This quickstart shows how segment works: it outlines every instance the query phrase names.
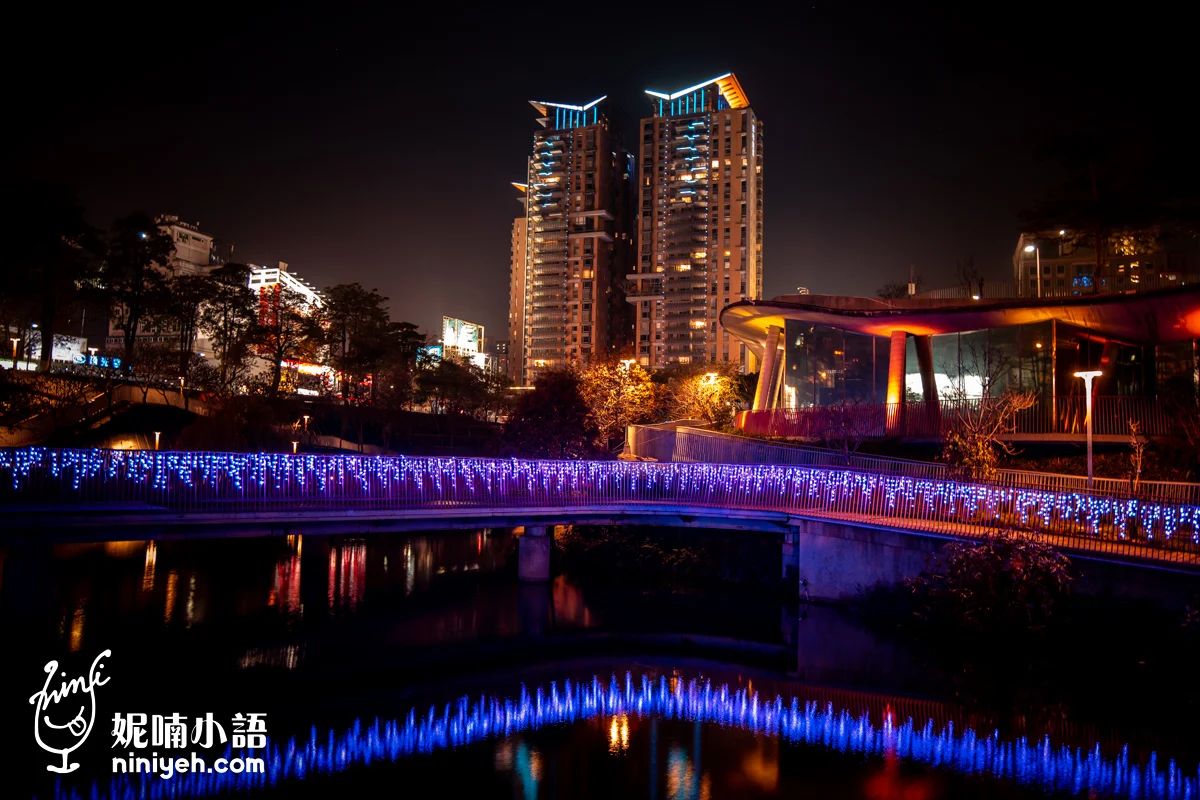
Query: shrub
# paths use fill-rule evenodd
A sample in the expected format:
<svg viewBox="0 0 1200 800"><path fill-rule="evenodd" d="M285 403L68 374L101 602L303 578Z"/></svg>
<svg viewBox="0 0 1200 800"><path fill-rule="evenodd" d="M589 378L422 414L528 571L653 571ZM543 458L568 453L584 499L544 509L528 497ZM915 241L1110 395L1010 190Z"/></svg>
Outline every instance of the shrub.
<svg viewBox="0 0 1200 800"><path fill-rule="evenodd" d="M906 583L915 597L917 617L929 622L979 629L1039 629L1052 619L1061 600L1067 596L1074 577L1068 557L1033 536L1007 530L978 542L955 542L946 546L925 572Z"/></svg>

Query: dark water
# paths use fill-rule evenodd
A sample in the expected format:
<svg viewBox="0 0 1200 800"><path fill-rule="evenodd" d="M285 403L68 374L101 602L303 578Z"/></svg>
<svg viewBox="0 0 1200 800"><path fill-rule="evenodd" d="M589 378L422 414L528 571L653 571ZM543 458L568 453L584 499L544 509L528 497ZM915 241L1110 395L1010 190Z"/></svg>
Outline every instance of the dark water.
<svg viewBox="0 0 1200 800"><path fill-rule="evenodd" d="M1058 795L1180 797L1197 792L1195 761L1169 762L1179 748L1149 731L1006 708L963 707L950 682L901 643L881 638L829 608L809 608L743 587L699 592L582 586L561 575L548 586L517 584L514 540L503 530L358 537L317 536L72 544L14 544L0 548L0 633L8 678L2 707L19 796L89 796L94 781L99 796L203 796L251 791L278 796L375 796L383 788L432 786L477 797L801 797L923 798ZM114 712L231 721L240 712L265 714L269 743L265 775L113 775L112 759L132 752L114 745ZM69 677L83 674L105 648L108 684L96 689L98 716L84 744L70 756L81 768L57 782L43 767L59 758L36 747L29 730L33 707L26 701L44 684L43 664L54 658ZM209 765L225 751L189 744L181 749L147 747L136 756L199 754Z"/></svg>

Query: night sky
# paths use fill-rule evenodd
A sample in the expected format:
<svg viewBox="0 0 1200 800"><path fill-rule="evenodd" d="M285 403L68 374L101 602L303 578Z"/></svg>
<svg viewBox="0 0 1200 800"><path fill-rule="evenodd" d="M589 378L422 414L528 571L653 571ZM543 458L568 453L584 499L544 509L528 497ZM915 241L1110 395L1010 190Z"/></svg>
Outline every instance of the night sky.
<svg viewBox="0 0 1200 800"><path fill-rule="evenodd" d="M442 313L484 323L491 338L504 338L510 224L519 209L510 181L521 180L536 116L527 99L578 103L607 93L634 123L649 110L643 89L673 90L733 70L765 126L765 298L807 286L815 293L872 294L885 280L905 281L911 263L929 287L952 284L955 262L971 256L987 277L1008 278L1021 212L1060 179L1052 163L1037 158L1047 141L1096 127L1125 136L1138 157L1194 168L1197 155L1197 16L1139 3L1112 17L1097 3L1078 14L1035 6L958 4L950 13L912 5L801 4L778 16L756 15L763 3L732 3L745 19L680 1L659 9L647 4L531 4L486 13L441 3L419 13L357 9L348 4L231 11L208 5L92 5L84 12L49 3L8 28L2 56L8 134L3 171L73 185L98 227L132 210L175 214L236 245L237 261L282 262L318 286L356 280L389 296L394 314L437 334Z"/></svg>

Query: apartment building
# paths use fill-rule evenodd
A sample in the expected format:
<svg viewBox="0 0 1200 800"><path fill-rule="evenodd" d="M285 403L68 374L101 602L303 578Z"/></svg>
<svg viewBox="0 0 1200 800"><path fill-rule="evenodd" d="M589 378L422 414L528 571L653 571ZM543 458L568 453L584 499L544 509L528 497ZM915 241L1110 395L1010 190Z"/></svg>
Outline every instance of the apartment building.
<svg viewBox="0 0 1200 800"><path fill-rule="evenodd" d="M763 127L735 75L729 73L677 91L647 90L654 115L641 120L639 196L636 269L627 276L631 284L628 300L635 308L635 358L648 368L716 362L735 362L745 371L757 370L755 355L720 325L718 314L729 303L762 298L763 252Z"/></svg>

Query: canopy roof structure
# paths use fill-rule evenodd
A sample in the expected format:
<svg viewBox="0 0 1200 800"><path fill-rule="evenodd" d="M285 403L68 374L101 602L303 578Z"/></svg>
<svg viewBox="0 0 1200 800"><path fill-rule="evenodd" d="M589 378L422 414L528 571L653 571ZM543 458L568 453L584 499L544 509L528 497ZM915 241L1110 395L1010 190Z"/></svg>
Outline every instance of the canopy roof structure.
<svg viewBox="0 0 1200 800"><path fill-rule="evenodd" d="M955 333L1036 323L1053 319L1105 337L1134 343L1163 344L1200 338L1200 284L1137 294L1090 295L1062 298L988 300L942 300L913 298L898 300L822 295L787 295L764 301L743 301L727 306L720 314L720 323L761 358L768 326L783 327L788 320L887 337L897 330L916 335Z"/></svg>

